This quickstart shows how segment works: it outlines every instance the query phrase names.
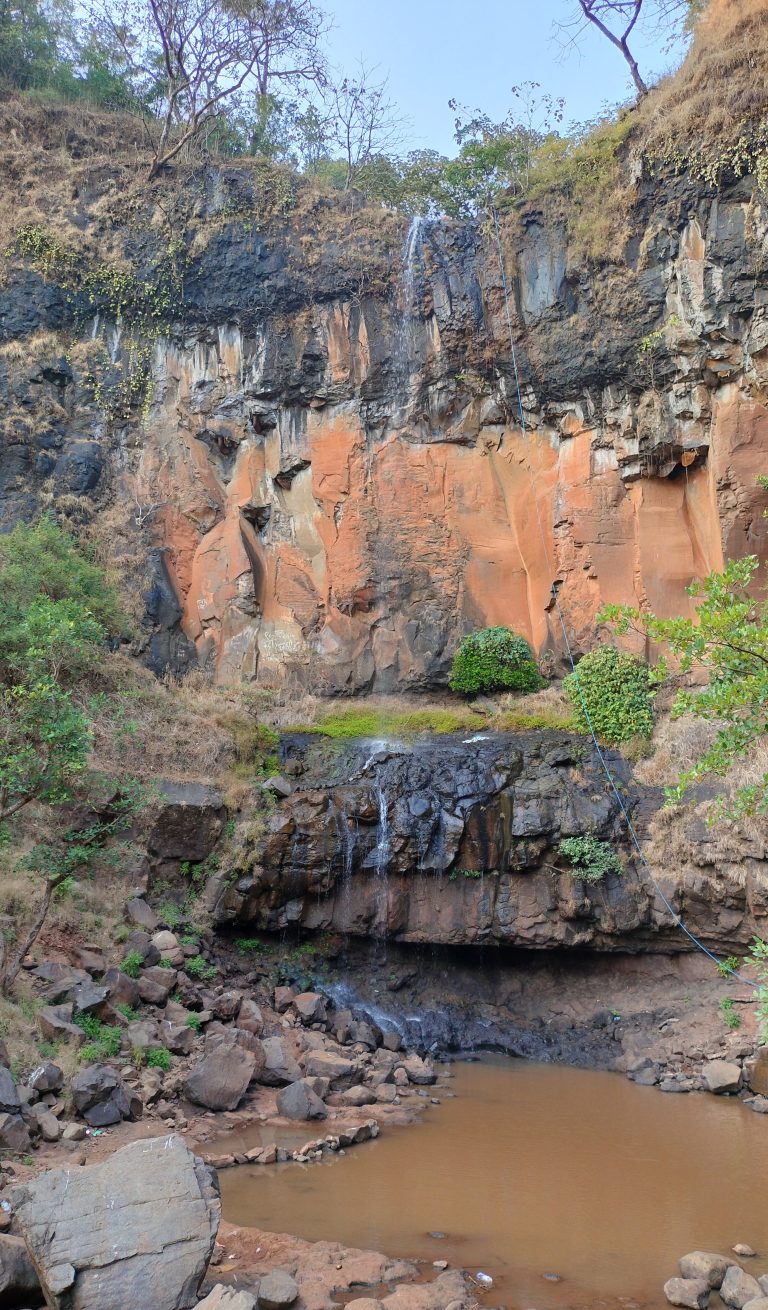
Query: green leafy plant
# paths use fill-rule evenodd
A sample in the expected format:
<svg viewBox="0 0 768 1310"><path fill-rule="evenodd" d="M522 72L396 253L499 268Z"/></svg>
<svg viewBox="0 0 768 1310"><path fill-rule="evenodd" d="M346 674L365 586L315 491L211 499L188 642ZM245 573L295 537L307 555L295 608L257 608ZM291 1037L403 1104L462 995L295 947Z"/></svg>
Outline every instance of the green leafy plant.
<svg viewBox="0 0 768 1310"><path fill-rule="evenodd" d="M666 645L680 673L687 674L696 667L710 674L707 686L678 690L673 707L674 717L686 713L719 725L711 746L703 750L693 767L681 773L676 785L666 791L669 801L680 802L692 783L708 775L726 776L736 759L746 756L768 733L768 601L764 587L755 595L755 585L759 564L755 555L729 562L722 573L713 573L687 589L696 602L695 616L664 619L628 607L608 606L599 617L621 634L632 628ZM733 803L721 798L719 809L731 817L768 810L768 773L759 782L740 788Z"/></svg>
<svg viewBox="0 0 768 1310"><path fill-rule="evenodd" d="M216 977L217 971L215 967L208 964L202 955L198 955L187 960L184 967L187 973L192 977L207 981Z"/></svg>
<svg viewBox="0 0 768 1310"><path fill-rule="evenodd" d="M764 1044L768 1044L768 942L755 935L746 962L753 967L757 975L759 985L756 994L756 1012L761 1039Z"/></svg>
<svg viewBox="0 0 768 1310"><path fill-rule="evenodd" d="M122 1029L118 1027L104 1024L93 1015L81 1014L74 1017L74 1022L91 1040L82 1046L79 1053L80 1062L91 1063L115 1057L120 1053L122 1042Z"/></svg>
<svg viewBox="0 0 768 1310"><path fill-rule="evenodd" d="M726 1026L731 1030L736 1030L740 1028L742 1023L741 1016L735 1011L733 998L722 998L719 1004L719 1007Z"/></svg>
<svg viewBox="0 0 768 1310"><path fill-rule="evenodd" d="M158 909L158 914L161 920L172 930L179 926L184 918L184 914L181 908L173 902L168 901L161 904Z"/></svg>
<svg viewBox="0 0 768 1310"><path fill-rule="evenodd" d="M537 690L545 685L536 665L527 641L507 627L490 627L465 636L453 660L449 684L451 689L468 695L503 690L524 693Z"/></svg>
<svg viewBox="0 0 768 1310"><path fill-rule="evenodd" d="M251 938L239 938L235 939L234 944L235 948L240 952L244 954L250 954L262 952L264 948L263 942L258 938L255 937Z"/></svg>
<svg viewBox="0 0 768 1310"><path fill-rule="evenodd" d="M139 1017L139 1011L130 1005L128 1004L120 1004L116 1006L117 1011L129 1022L136 1021Z"/></svg>
<svg viewBox="0 0 768 1310"><path fill-rule="evenodd" d="M197 1013L191 1013L186 1016L185 1024L196 1032L200 1032L202 1028L202 1021L200 1017Z"/></svg>
<svg viewBox="0 0 768 1310"><path fill-rule="evenodd" d="M588 732L590 724L599 738L611 744L618 744L632 738L649 736L653 730L654 720L650 672L647 667L631 655L611 646L603 646L581 658L575 672L564 678L563 688L572 704L577 727Z"/></svg>
<svg viewBox="0 0 768 1310"><path fill-rule="evenodd" d="M724 958L723 960L719 961L716 967L719 975L726 979L730 978L734 972L739 970L741 963L738 957L732 955Z"/></svg>
<svg viewBox="0 0 768 1310"><path fill-rule="evenodd" d="M559 845L559 852L569 863L571 872L574 877L588 883L598 883L610 874L621 875L623 871L621 862L609 843L598 839L590 834L562 839Z"/></svg>
<svg viewBox="0 0 768 1310"><path fill-rule="evenodd" d="M172 1061L170 1052L164 1048L157 1049L153 1048L147 1050L146 1057L146 1064L147 1068L155 1068L167 1073L171 1067Z"/></svg>
<svg viewBox="0 0 768 1310"><path fill-rule="evenodd" d="M144 965L144 957L137 951L131 951L123 960L120 966L121 970L129 977L133 979L138 978L141 970Z"/></svg>

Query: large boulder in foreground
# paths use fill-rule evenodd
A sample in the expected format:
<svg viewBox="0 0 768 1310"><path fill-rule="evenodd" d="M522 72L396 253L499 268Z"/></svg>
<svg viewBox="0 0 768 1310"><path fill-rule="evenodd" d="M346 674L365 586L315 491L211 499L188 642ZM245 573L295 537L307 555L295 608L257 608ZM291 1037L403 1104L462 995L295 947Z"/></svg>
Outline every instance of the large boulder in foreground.
<svg viewBox="0 0 768 1310"><path fill-rule="evenodd" d="M190 1101L213 1110L232 1110L236 1108L246 1091L256 1066L256 1059L253 1053L236 1044L228 1045L222 1044L217 1046L194 1067L183 1086L184 1094Z"/></svg>
<svg viewBox="0 0 768 1310"><path fill-rule="evenodd" d="M220 1218L220 1202L215 1174L203 1161L193 1155L181 1138L173 1134L132 1143L115 1153L106 1162L86 1168L53 1170L12 1189L10 1195L18 1227L27 1245L50 1310L186 1310L196 1304L196 1294L212 1253Z"/></svg>

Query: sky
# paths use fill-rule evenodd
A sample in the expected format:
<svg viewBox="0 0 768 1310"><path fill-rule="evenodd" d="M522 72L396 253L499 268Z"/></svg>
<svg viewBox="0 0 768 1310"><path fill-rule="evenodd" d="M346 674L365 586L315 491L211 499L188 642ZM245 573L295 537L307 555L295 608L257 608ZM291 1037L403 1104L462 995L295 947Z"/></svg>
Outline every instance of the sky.
<svg viewBox="0 0 768 1310"><path fill-rule="evenodd" d="M406 148L434 148L446 154L454 154L453 117L447 102L454 97L471 108L481 107L495 120L502 120L513 102L510 86L530 79L540 83L543 91L565 98L565 124L593 119L603 107L624 101L633 93L629 72L619 52L596 31L586 32L578 49L562 50L554 26L579 12L576 0L326 0L324 7L335 25L328 42L331 62L346 72L353 71L362 55L369 67L376 66L376 81L388 75L390 96L408 119ZM662 51L663 41L643 32L637 34L635 53L645 78L667 71L672 57Z"/></svg>

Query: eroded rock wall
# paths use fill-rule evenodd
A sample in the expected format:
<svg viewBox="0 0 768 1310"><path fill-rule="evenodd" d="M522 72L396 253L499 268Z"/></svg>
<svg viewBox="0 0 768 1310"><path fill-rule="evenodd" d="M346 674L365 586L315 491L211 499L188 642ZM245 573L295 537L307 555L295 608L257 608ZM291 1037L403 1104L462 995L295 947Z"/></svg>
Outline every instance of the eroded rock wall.
<svg viewBox="0 0 768 1310"><path fill-rule="evenodd" d="M765 493L754 486L768 447L768 245L765 206L748 179L719 194L674 178L636 191L626 243L588 270L572 255L564 229L532 209L505 222L504 249L526 425L519 423L497 249L492 234L478 225L406 222L391 214L373 222L377 278L354 277L354 214L340 250L332 226L312 239L289 229L258 236L245 222L225 221L228 178L208 176L179 296L178 320L151 344L152 389L143 409L106 420L85 369L58 348L71 310L44 279L21 268L2 291L4 442L1 506L6 525L48 503L82 502L107 516L121 506L123 526L147 568L144 623L148 658L157 670L203 665L220 680L287 677L331 693L440 685L462 632L484 624L507 623L527 635L537 652L563 656L563 637L551 600L555 586L573 644L583 650L594 642L594 616L604 602L647 603L663 615L685 611L690 580L746 551L766 556ZM135 346L118 326L96 319L85 334L106 343L119 376ZM200 214L219 223L206 241Z"/></svg>

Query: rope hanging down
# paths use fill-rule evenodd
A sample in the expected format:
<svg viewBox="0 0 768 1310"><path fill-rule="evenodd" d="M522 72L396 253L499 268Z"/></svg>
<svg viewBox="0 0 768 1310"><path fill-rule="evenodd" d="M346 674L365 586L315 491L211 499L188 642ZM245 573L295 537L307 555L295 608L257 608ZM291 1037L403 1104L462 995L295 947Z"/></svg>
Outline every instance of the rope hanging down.
<svg viewBox="0 0 768 1310"><path fill-rule="evenodd" d="M632 843L656 893L675 923L697 948L715 964L722 973L727 973L757 991L759 984L743 976L711 952L688 928L672 906L656 880L643 850L630 814L611 771L597 736L583 694L556 587L553 580L550 586L552 601L559 620L566 652L572 669L581 707L600 763L621 811ZM529 459L526 441L527 434L510 308L510 301L497 210L491 203L490 209L494 224L500 275L503 293L518 411L527 471L545 560L550 578L553 576L547 543L536 493L536 482Z"/></svg>

